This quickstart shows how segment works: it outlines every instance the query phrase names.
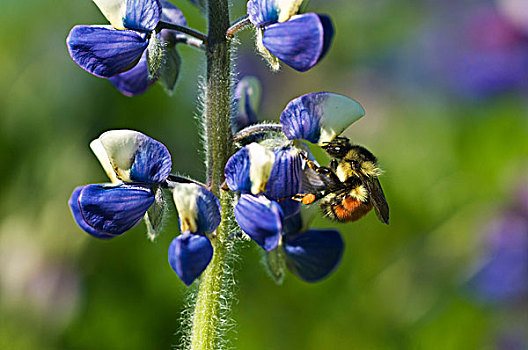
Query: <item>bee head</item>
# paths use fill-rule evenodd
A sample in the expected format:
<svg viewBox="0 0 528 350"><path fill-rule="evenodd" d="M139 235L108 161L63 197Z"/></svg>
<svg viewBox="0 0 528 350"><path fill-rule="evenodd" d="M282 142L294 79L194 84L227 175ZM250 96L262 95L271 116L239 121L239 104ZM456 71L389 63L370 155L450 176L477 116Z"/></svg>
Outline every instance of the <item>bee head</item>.
<svg viewBox="0 0 528 350"><path fill-rule="evenodd" d="M329 142L322 146L322 147L331 157L336 158L344 158L352 147L348 139L343 137L337 137L337 138L330 142Z"/></svg>

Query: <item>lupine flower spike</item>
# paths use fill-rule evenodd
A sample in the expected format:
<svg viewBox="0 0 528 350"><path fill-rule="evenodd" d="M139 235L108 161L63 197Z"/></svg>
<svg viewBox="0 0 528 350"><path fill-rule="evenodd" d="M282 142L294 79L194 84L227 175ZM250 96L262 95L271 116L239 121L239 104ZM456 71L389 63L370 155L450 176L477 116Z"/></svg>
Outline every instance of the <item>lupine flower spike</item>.
<svg viewBox="0 0 528 350"><path fill-rule="evenodd" d="M279 69L277 58L297 71L304 72L315 66L326 54L330 46L334 32L332 22L328 16L314 13L297 14L303 2L302 0L290 0L286 1L274 0L250 0L247 5L247 12L250 20L257 30L257 48L268 60L273 69Z"/></svg>

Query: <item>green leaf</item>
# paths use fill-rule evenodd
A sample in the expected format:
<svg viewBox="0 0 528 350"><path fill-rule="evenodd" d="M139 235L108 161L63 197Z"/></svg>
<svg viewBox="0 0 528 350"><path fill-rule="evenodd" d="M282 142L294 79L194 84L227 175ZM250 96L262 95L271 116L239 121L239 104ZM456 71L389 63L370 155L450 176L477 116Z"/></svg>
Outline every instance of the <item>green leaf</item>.
<svg viewBox="0 0 528 350"><path fill-rule="evenodd" d="M158 39L156 35L152 35L147 49L147 62L149 74L149 79L154 79L159 76L160 70L164 63L166 52L165 44Z"/></svg>
<svg viewBox="0 0 528 350"><path fill-rule="evenodd" d="M180 71L181 59L176 49L175 45L171 47L167 47L164 54L164 60L162 65L159 71L159 82L169 94L172 94L176 85Z"/></svg>
<svg viewBox="0 0 528 350"><path fill-rule="evenodd" d="M153 241L159 236L162 230L164 222L165 214L167 210L167 203L164 197L163 192L161 188L157 188L155 196L155 200L153 204L149 209L145 215L144 219L147 229L147 235L150 240Z"/></svg>
<svg viewBox="0 0 528 350"><path fill-rule="evenodd" d="M282 284L285 274L286 267L286 263L283 249L281 244L277 248L270 252L265 253L265 265L270 276L278 285Z"/></svg>

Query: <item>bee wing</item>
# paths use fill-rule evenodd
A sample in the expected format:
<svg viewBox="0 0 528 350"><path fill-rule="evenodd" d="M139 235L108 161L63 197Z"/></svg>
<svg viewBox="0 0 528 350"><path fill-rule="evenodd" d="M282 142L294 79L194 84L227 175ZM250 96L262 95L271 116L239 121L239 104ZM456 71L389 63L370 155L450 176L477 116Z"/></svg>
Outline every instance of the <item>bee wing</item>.
<svg viewBox="0 0 528 350"><path fill-rule="evenodd" d="M311 168L307 167L303 172L302 185L302 191L308 193L316 193L321 191L328 187L326 179Z"/></svg>
<svg viewBox="0 0 528 350"><path fill-rule="evenodd" d="M377 177L371 177L361 176L362 181L365 185L369 193L370 199L375 209L376 214L380 221L388 225L389 223L389 208L386 200L380 183Z"/></svg>

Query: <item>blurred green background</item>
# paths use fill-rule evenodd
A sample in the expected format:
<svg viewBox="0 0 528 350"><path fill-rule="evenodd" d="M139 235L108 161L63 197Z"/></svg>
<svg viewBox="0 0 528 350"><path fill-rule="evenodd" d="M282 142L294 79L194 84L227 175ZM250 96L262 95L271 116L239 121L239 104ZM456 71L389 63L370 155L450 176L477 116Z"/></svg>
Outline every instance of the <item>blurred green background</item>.
<svg viewBox="0 0 528 350"><path fill-rule="evenodd" d="M357 223L338 225L317 217L315 227L338 227L345 237L346 249L340 268L326 280L310 285L290 275L279 287L265 274L259 249L253 244L246 244L236 265L236 297L232 317L236 325L230 335L232 346L243 349L526 349L527 299L488 304L473 297L464 286L487 251L485 234L491 220L513 205L519 186L528 183L528 89L518 86L487 94L467 94L453 87L436 64L443 59L425 48L436 31L457 27L449 6L467 9L494 4L486 1L443 2L412 0L312 0L308 9L331 15L337 32L328 56L315 69L301 75L285 66L280 73L271 73L255 52L251 32L242 33L235 63L241 73L260 77L264 88L259 118L275 121L288 101L304 93L323 90L342 93L361 101L368 114L344 134L375 152L386 172L381 179L391 210L391 226L381 225L372 213ZM147 241L143 224L122 236L107 242L94 239L75 226L66 203L72 191L78 185L108 181L87 144L105 130L119 128L137 129L165 144L173 156L173 170L203 180L203 155L196 118L198 90L203 72L203 59L197 50L181 46L182 72L174 96L168 97L158 85L139 98L125 98L107 81L91 76L71 62L64 41L72 25L106 22L92 1L37 0L3 0L0 10L0 165L0 349L167 349L180 344L180 313L184 307L187 289L167 264L167 246L178 232L176 217L171 218L172 228L154 243ZM194 28L206 30L199 11L185 0L174 0ZM232 0L231 12L233 20L245 13L245 0ZM316 155L324 164L325 154Z"/></svg>

